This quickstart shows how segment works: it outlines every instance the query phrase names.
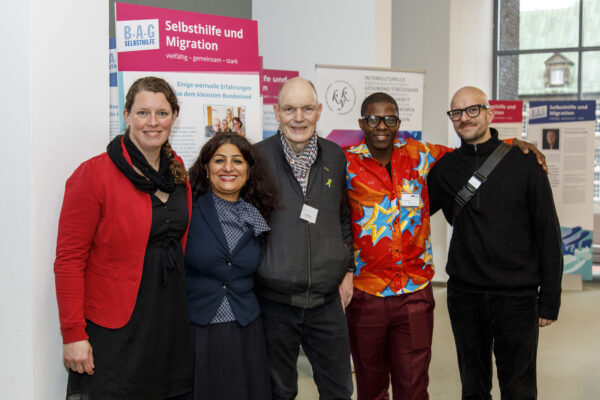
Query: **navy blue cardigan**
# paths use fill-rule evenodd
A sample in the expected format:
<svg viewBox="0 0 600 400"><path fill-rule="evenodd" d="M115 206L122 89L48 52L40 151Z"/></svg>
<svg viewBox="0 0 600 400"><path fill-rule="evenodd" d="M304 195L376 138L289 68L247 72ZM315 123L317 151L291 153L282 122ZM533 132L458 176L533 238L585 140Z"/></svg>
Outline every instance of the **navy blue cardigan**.
<svg viewBox="0 0 600 400"><path fill-rule="evenodd" d="M219 221L212 194L209 192L197 198L193 203L191 219L185 254L188 309L190 321L198 325L208 325L215 315L225 295L227 297L233 312L239 324L245 327L259 316L259 305L253 290L253 275L258 266L261 248L259 238L254 236L252 228L246 231L231 253Z"/></svg>

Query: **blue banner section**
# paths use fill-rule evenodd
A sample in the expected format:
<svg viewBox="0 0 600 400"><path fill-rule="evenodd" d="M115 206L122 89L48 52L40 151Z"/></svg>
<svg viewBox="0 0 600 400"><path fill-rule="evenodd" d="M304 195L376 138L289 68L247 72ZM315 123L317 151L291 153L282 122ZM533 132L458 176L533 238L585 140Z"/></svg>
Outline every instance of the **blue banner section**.
<svg viewBox="0 0 600 400"><path fill-rule="evenodd" d="M116 42L115 38L109 38L109 77L110 87L117 87L118 82L117 75L117 59L116 46Z"/></svg>
<svg viewBox="0 0 600 400"><path fill-rule="evenodd" d="M561 122L588 121L595 120L596 101L592 100L590 101L533 101L529 102L529 124L537 124Z"/></svg>

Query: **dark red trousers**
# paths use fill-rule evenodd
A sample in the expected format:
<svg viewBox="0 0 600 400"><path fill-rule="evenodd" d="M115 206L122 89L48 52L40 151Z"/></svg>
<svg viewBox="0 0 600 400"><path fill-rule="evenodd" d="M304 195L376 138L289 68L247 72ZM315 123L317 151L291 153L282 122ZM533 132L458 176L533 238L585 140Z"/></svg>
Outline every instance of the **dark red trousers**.
<svg viewBox="0 0 600 400"><path fill-rule="evenodd" d="M425 400L429 398L427 390L428 384L428 370L431 357L431 345L432 341L434 300L431 285L417 292L395 296L381 297L370 295L355 288L352 301L346 311L352 355L356 376L358 400L379 400L388 399L388 388L391 381L394 400Z"/></svg>

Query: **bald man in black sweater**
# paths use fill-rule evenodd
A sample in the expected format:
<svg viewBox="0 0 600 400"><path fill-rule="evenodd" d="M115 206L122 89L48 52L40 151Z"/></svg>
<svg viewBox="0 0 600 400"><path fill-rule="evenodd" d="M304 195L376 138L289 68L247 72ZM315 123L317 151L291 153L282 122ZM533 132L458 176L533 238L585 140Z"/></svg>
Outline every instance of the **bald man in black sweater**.
<svg viewBox="0 0 600 400"><path fill-rule="evenodd" d="M511 149L496 167L456 218L448 256L448 307L456 345L461 378L463 399L491 399L492 373L492 349L496 358L500 388L503 399L537 399L536 360L539 328L549 325L557 319L559 311L563 262L560 229L548 178L532 154L524 157L517 149ZM451 223L456 194L501 142L495 130L489 127L494 114L483 91L473 87L463 87L453 97L449 115L462 142L460 148L442 158L431 171L428 180L431 214L442 208L447 221Z"/></svg>

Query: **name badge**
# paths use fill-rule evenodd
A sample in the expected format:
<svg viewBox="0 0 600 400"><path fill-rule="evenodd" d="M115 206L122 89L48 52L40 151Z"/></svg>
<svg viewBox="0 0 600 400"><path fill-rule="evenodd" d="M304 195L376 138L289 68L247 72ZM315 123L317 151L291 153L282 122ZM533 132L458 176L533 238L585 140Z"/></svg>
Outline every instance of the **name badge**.
<svg viewBox="0 0 600 400"><path fill-rule="evenodd" d="M406 193L402 193L401 196L401 206L404 207L418 207L420 204L420 198L419 194Z"/></svg>
<svg viewBox="0 0 600 400"><path fill-rule="evenodd" d="M306 204L304 204L302 209L301 211L300 218L310 223L316 223L317 215L319 210Z"/></svg>

